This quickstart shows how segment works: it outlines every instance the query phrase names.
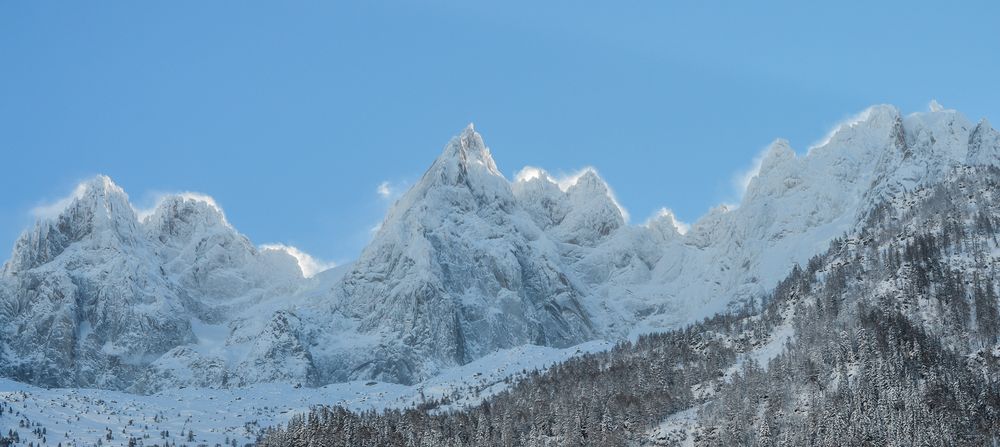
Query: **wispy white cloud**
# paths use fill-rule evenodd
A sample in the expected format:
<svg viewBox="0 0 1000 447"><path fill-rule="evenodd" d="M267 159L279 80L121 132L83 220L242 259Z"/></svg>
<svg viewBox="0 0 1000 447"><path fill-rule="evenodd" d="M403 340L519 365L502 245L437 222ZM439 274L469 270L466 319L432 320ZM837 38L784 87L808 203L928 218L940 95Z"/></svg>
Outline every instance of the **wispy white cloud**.
<svg viewBox="0 0 1000 447"><path fill-rule="evenodd" d="M385 180L378 184L375 191L380 200L391 203L401 197L410 187L410 183L406 181L395 181Z"/></svg>
<svg viewBox="0 0 1000 447"><path fill-rule="evenodd" d="M682 221L678 219L672 210L664 207L656 211L643 225L649 226L654 222L660 220L665 219L676 229L679 234L684 235L690 230L690 224Z"/></svg>
<svg viewBox="0 0 1000 447"><path fill-rule="evenodd" d="M383 198L386 199L392 196L393 191L388 181L384 181L379 184L376 190L377 194Z"/></svg>
<svg viewBox="0 0 1000 447"><path fill-rule="evenodd" d="M296 247L284 244L264 244L260 246L260 250L268 250L283 251L296 259L300 269L305 277L309 278L325 270L335 267L337 264L331 261L322 261L301 250Z"/></svg>
<svg viewBox="0 0 1000 447"><path fill-rule="evenodd" d="M134 203L132 206L138 218L143 221L153 214L158 207L168 198L173 197L180 197L186 200L196 201L206 203L217 211L223 216L225 222L225 213L213 197L202 193L187 191L181 192L156 192L146 194L146 197L152 197L142 202L152 205L148 206L136 206Z"/></svg>
<svg viewBox="0 0 1000 447"><path fill-rule="evenodd" d="M564 192L577 183L582 176L589 172L597 173L596 169L588 166L570 173L551 174L544 169L532 166L525 166L515 175L514 182L525 182L537 179L544 179L557 185Z"/></svg>
<svg viewBox="0 0 1000 447"><path fill-rule="evenodd" d="M195 192L186 191L169 193L159 192L145 194L148 199L142 202L152 205L145 207L136 207L133 203L132 207L139 219L144 219L150 216L168 197L180 197L186 200L191 200L205 203L216 209L225 219L223 211L214 198L208 195ZM260 246L260 250L275 250L282 251L295 258L304 276L311 277L320 272L336 266L335 262L321 260L303 251L296 247L284 244L265 244ZM54 201L39 204L30 210L30 214L37 219L52 219L57 217L75 201L85 195L88 187L95 179L89 179L78 184L70 194Z"/></svg>
<svg viewBox="0 0 1000 447"><path fill-rule="evenodd" d="M82 198L86 193L88 188L102 181L107 183L109 187L118 188L109 177L101 175L79 182L69 195L50 202L44 202L32 208L29 212L31 216L37 219L49 219L56 218L76 200ZM196 192L184 191L182 192L151 192L144 195L146 199L140 201L150 206L138 206L134 203L129 203L139 219L143 220L154 212L157 207L167 198L173 196L178 196L188 200L204 202L217 210L224 216L223 210L211 196Z"/></svg>
<svg viewBox="0 0 1000 447"><path fill-rule="evenodd" d="M875 106L866 109L859 113L849 116L833 125L824 137L819 141L811 145L807 151L807 153L813 150L813 149L827 145L838 132L845 128L849 128L869 119L872 115Z"/></svg>
<svg viewBox="0 0 1000 447"><path fill-rule="evenodd" d="M410 182L403 180L392 181L386 180L378 184L375 190L379 200L380 206L383 210L383 213L387 212L395 202L412 187ZM369 241L382 227L382 219L376 223L368 227L367 232Z"/></svg>
<svg viewBox="0 0 1000 447"><path fill-rule="evenodd" d="M574 185L587 173L592 173L598 177L603 182L606 189L608 197L611 201L618 209L626 223L630 220L630 215L626 208L620 204L611 186L603 179L595 168L588 166L568 176L556 179L557 184L565 191Z"/></svg>
<svg viewBox="0 0 1000 447"><path fill-rule="evenodd" d="M741 201L750 183L759 173L764 159L768 152L769 148L764 148L753 158L749 166L736 172L731 178L731 184L736 196L737 202Z"/></svg>
<svg viewBox="0 0 1000 447"><path fill-rule="evenodd" d="M612 202L619 210L626 222L630 219L630 215L626 209L620 204L612 188L603 179L595 168L589 166L568 174L553 175L543 169L532 166L525 166L514 177L514 182L524 182L536 179L544 179L557 185L561 191L566 192L573 186L586 174L592 172L604 183L608 196Z"/></svg>
<svg viewBox="0 0 1000 447"><path fill-rule="evenodd" d="M526 182L534 179L541 178L548 179L554 181L545 170L536 167L530 166L525 166L514 176L515 182Z"/></svg>
<svg viewBox="0 0 1000 447"><path fill-rule="evenodd" d="M566 191L570 188L578 183L579 179L589 172L597 173L596 169L588 166L569 174L559 176L553 179L559 186L561 190Z"/></svg>
<svg viewBox="0 0 1000 447"><path fill-rule="evenodd" d="M78 184L74 189L72 193L66 196L52 202L42 203L30 210L30 214L36 219L53 219L59 216L65 210L76 200L82 197L86 193L87 181Z"/></svg>

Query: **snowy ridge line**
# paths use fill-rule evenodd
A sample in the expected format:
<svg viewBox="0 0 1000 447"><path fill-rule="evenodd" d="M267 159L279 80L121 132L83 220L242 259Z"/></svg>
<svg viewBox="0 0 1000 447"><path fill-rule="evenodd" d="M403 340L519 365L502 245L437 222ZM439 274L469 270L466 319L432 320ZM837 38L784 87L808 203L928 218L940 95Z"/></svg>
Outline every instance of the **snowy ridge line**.
<svg viewBox="0 0 1000 447"><path fill-rule="evenodd" d="M688 227L667 211L641 225L632 225L607 184L592 168L566 179L555 179L537 168L509 180L498 170L491 151L472 125L450 141L420 180L393 205L373 240L355 261L326 271L290 250L260 249L232 227L214 201L192 195L167 198L141 220L124 191L105 176L89 182L18 240L0 278L0 375L46 387L92 387L148 393L179 387L228 388L275 382L311 387L366 379L411 385L498 351L529 344L563 348L591 340L619 340L684 326L765 296L793 268L826 249L831 239L859 227L877 204L942 180L957 166L996 165L1000 159L1000 135L984 120L974 125L956 111L942 108L903 116L897 108L880 104L839 127L822 143L800 156L784 140L776 140L762 158L737 207L718 207Z"/></svg>

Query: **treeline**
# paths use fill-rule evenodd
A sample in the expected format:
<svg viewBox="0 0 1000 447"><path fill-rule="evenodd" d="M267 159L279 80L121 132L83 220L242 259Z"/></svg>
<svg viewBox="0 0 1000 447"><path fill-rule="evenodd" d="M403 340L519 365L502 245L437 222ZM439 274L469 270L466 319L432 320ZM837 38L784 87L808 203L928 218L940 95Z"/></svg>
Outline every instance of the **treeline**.
<svg viewBox="0 0 1000 447"><path fill-rule="evenodd" d="M795 343L765 366L747 363L743 371L700 411L696 445L784 445L975 446L995 444L1000 428L1000 360L995 354L1000 324L997 293L996 230L1000 225L995 168L912 194L925 197L911 206L885 205L875 208L858 239L835 241L827 262L811 262L805 271L796 270L776 291L801 297L795 304Z"/></svg>
<svg viewBox="0 0 1000 447"><path fill-rule="evenodd" d="M477 406L460 411L440 412L435 410L440 402L432 401L413 409L355 414L340 407L318 407L308 414L294 417L284 429L272 430L259 443L263 446L313 445L334 446L398 446L485 445L510 446L537 445L621 445L641 439L645 430L673 413L694 406L698 401L691 392L694 385L720 380L724 370L735 362L738 352L751 349L752 336L736 342L722 335L729 333L766 333L770 330L765 320L747 320L748 308L737 314L717 316L683 330L643 336L633 343L625 342L606 352L583 355L552 367L544 373L532 372L512 388Z"/></svg>

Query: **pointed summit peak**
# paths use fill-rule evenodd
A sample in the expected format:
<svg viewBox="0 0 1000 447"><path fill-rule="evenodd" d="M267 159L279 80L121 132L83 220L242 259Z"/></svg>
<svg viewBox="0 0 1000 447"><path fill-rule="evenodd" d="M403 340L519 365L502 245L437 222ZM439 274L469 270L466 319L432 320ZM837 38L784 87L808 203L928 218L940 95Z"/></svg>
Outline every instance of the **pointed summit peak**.
<svg viewBox="0 0 1000 447"><path fill-rule="evenodd" d="M459 148L466 153L471 154L477 159L488 159L492 164L492 158L484 142L482 137L475 129L474 124L470 122L462 131L457 138L459 144Z"/></svg>
<svg viewBox="0 0 1000 447"><path fill-rule="evenodd" d="M785 163L795 159L796 155L794 151L787 140L780 138L773 141L765 152L759 169L756 175L765 174L777 168Z"/></svg>
<svg viewBox="0 0 1000 447"><path fill-rule="evenodd" d="M83 184L88 191L93 191L91 192L101 194L116 193L125 193L109 176L101 174L88 181L84 182Z"/></svg>
<svg viewBox="0 0 1000 447"><path fill-rule="evenodd" d="M606 193L608 189L606 182L599 176L595 169L588 167L581 171L580 173L569 180L568 187L566 188L567 192L581 191Z"/></svg>
<svg viewBox="0 0 1000 447"><path fill-rule="evenodd" d="M790 144L788 140L783 138L776 138L769 146L769 152L773 152L777 151L782 152L793 152L791 148Z"/></svg>
<svg viewBox="0 0 1000 447"><path fill-rule="evenodd" d="M462 147L468 150L471 149L485 149L485 145L481 136L475 129L474 123L470 122L459 134L457 137Z"/></svg>
<svg viewBox="0 0 1000 447"><path fill-rule="evenodd" d="M603 196L611 197L611 191L609 186L600 176L595 169L591 167L587 167L575 174L560 180L557 182L561 189L567 193L570 197L583 195L596 197Z"/></svg>
<svg viewBox="0 0 1000 447"><path fill-rule="evenodd" d="M47 205L37 207L31 211L38 219L36 225L22 234L16 242L10 261L4 267L5 275L39 266L52 260L73 244L82 242L93 248L121 247L135 245L139 237L138 221L125 192L107 176L100 175L92 179L80 183L69 196Z"/></svg>
<svg viewBox="0 0 1000 447"><path fill-rule="evenodd" d="M473 164L482 166L492 173L500 176L500 174L496 167L494 160L481 135L475 131L474 125L471 122L458 136L453 138L445 148L439 160L454 159L463 167Z"/></svg>
<svg viewBox="0 0 1000 447"><path fill-rule="evenodd" d="M128 196L123 189L116 184L107 175L99 175L91 179L79 183L70 195L51 203L38 206L31 211L34 216L40 220L54 220L67 213L76 212L73 210L88 209L91 213L104 210L101 214L118 213L130 214L131 208L128 201Z"/></svg>
<svg viewBox="0 0 1000 447"><path fill-rule="evenodd" d="M507 182L498 170L490 152L479 133L475 131L471 123L457 136L452 138L437 159L424 176L422 183L426 183L469 184L470 180L474 183L480 183L489 178L495 178Z"/></svg>
<svg viewBox="0 0 1000 447"><path fill-rule="evenodd" d="M116 225L137 221L135 213L129 201L129 197L124 190L105 175L100 175L87 183L86 192L78 202L83 206L101 210L100 214L106 217L112 221L116 221Z"/></svg>
<svg viewBox="0 0 1000 447"><path fill-rule="evenodd" d="M107 175L99 175L91 179L80 184L74 192L73 196L78 200L93 201L128 203L128 196L123 189L119 186Z"/></svg>
<svg viewBox="0 0 1000 447"><path fill-rule="evenodd" d="M778 138L769 145L766 153L765 158L784 159L795 157L795 153L790 144L789 141L783 138Z"/></svg>
<svg viewBox="0 0 1000 447"><path fill-rule="evenodd" d="M971 132L969 140L971 145L975 139L980 139L984 136L997 132L992 126L988 119L984 117L977 123Z"/></svg>
<svg viewBox="0 0 1000 447"><path fill-rule="evenodd" d="M91 193L95 189L99 187L101 177L108 178L105 176L99 176L92 179L84 181L76 185L71 194L58 200L48 203L39 205L31 210L31 214L39 221L46 220L55 219L76 201ZM110 178L106 181L110 182Z"/></svg>
<svg viewBox="0 0 1000 447"><path fill-rule="evenodd" d="M109 226L122 231L131 231L137 221L135 213L124 190L105 175L99 175L94 178L79 185L71 196L73 198L60 214L59 219L78 219L83 215L92 224L100 227Z"/></svg>
<svg viewBox="0 0 1000 447"><path fill-rule="evenodd" d="M968 146L967 163L971 164L992 165L997 165L1000 158L1000 133L992 127L987 119L982 118L969 135Z"/></svg>
<svg viewBox="0 0 1000 447"><path fill-rule="evenodd" d="M566 219L568 221L581 220L571 224L564 222L564 226L571 229L575 232L591 223L602 222L600 226L604 228L598 236L602 237L626 223L629 217L627 211L620 205L609 186L598 174L594 168L588 167L558 182L559 186L564 191L569 200L571 210ZM592 240L597 240L596 236Z"/></svg>
<svg viewBox="0 0 1000 447"><path fill-rule="evenodd" d="M428 169L417 183L411 188L395 203L386 219L391 220L396 214L403 213L427 200L439 200L435 197L444 195L453 198L458 191L447 192L452 188L466 189L471 192L473 197L481 204L489 204L505 208L512 207L514 201L510 184L497 168L493 159L481 136L470 125L457 136L450 139L440 155Z"/></svg>
<svg viewBox="0 0 1000 447"><path fill-rule="evenodd" d="M943 106L935 99L932 99L928 105L929 111L933 113L940 112L945 110Z"/></svg>
<svg viewBox="0 0 1000 447"><path fill-rule="evenodd" d="M473 123L469 123L459 134L457 137L462 147L466 149L484 149L485 145L480 134L476 131Z"/></svg>

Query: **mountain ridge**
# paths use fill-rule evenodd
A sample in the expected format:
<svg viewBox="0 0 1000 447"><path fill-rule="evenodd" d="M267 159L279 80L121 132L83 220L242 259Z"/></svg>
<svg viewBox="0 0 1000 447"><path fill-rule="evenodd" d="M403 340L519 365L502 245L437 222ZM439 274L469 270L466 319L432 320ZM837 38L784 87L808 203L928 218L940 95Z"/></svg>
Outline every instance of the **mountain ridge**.
<svg viewBox="0 0 1000 447"><path fill-rule="evenodd" d="M873 106L832 132L827 139L800 156L783 140L776 140L766 152L738 207L717 207L687 228L666 210L641 225L628 224L628 216L597 171L589 168L561 183L539 168L527 168L509 181L497 168L488 147L471 124L451 140L421 179L393 205L373 239L356 260L333 274L308 278L291 252L257 247L234 229L211 198L179 195L164 199L152 213L139 217L122 190L104 175L89 183L57 218L42 220L20 238L0 277L0 320L8 329L1 339L0 373L31 383L64 386L93 386L144 392L179 386L237 386L273 380L314 386L338 381L373 379L411 384L494 351L529 344L563 347L598 338L615 340L678 327L763 297L787 273L827 247L829 241L860 225L875 204L941 179L955 166L999 163L1000 136L984 119L974 126L959 113L947 109L904 116L893 106Z"/></svg>

